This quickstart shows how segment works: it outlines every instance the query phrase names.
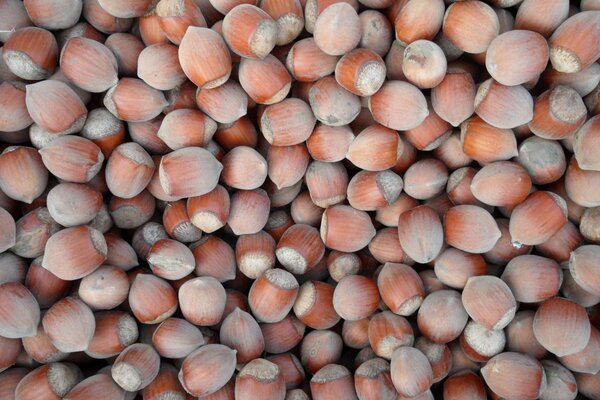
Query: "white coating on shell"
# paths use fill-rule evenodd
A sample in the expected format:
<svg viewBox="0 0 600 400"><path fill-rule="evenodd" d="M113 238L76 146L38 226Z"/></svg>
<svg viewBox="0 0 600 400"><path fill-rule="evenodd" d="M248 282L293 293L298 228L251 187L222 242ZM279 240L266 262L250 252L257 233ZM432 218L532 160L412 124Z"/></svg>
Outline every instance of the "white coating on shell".
<svg viewBox="0 0 600 400"><path fill-rule="evenodd" d="M265 271L265 278L271 283L283 289L291 290L299 287L298 283L294 276L290 273L282 269L277 268Z"/></svg>
<svg viewBox="0 0 600 400"><path fill-rule="evenodd" d="M302 274L306 271L307 267L307 261L302 254L301 254L296 250L292 248L286 247L281 247L276 250L276 256L280 263L289 271L295 274Z"/></svg>

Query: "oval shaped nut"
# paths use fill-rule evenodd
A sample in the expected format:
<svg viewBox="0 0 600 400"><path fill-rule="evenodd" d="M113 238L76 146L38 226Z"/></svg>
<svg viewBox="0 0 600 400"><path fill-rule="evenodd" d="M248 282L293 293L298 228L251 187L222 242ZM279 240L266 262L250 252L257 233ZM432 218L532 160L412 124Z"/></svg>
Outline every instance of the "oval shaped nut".
<svg viewBox="0 0 600 400"><path fill-rule="evenodd" d="M337 162L344 159L355 136L349 126L339 127L332 127L322 124L318 124L309 138L307 139L306 144L308 151L314 160L328 162Z"/></svg>
<svg viewBox="0 0 600 400"><path fill-rule="evenodd" d="M391 129L398 130L406 130L415 128L423 122L429 113L426 99L420 90L409 83L400 81L387 81L382 86L379 91L369 98L368 103L368 107L372 114L374 120Z"/></svg>
<svg viewBox="0 0 600 400"><path fill-rule="evenodd" d="M518 163L506 161L500 161L486 165L480 170L474 176L470 186L472 193L478 200L487 205L505 207L515 206L525 200L531 189L532 183L529 175L525 169Z"/></svg>
<svg viewBox="0 0 600 400"><path fill-rule="evenodd" d="M209 235L205 235L198 241L190 245L191 249L194 256L196 265L195 272L196 276L212 276L221 282L235 279L236 273L236 262L234 250L228 243L215 236Z"/></svg>
<svg viewBox="0 0 600 400"><path fill-rule="evenodd" d="M394 167L404 150L404 145L397 132L382 125L377 124L373 124L362 130L351 142L346 155L346 158L359 168L369 171L382 171Z"/></svg>
<svg viewBox="0 0 600 400"><path fill-rule="evenodd" d="M46 244L42 266L58 277L65 280L73 280L80 279L92 272L97 268L105 261L107 253L107 246L104 237L100 231L86 226L78 226L61 230L50 237Z"/></svg>
<svg viewBox="0 0 600 400"><path fill-rule="evenodd" d="M91 309L81 300L71 297L65 297L54 304L45 314L42 319L43 329L54 346L59 350L65 353L77 352L86 350L89 346L92 340L95 329L95 319Z"/></svg>
<svg viewBox="0 0 600 400"><path fill-rule="evenodd" d="M62 226L69 227L86 224L93 220L100 211L103 203L103 199L101 193L89 186L83 184L69 183L62 183L49 190L47 197L47 204L48 210L53 219Z"/></svg>
<svg viewBox="0 0 600 400"><path fill-rule="evenodd" d="M474 111L474 101L476 93L476 87L472 75L466 71L449 67L445 76L441 82L431 90L431 100L432 106L438 116L449 123L454 127L458 126L472 115Z"/></svg>
<svg viewBox="0 0 600 400"><path fill-rule="evenodd" d="M298 295L293 306L294 314L304 323L308 326L314 329L328 329L339 323L340 317L333 306L333 299L334 287L324 282L314 281L308 281L300 286Z"/></svg>
<svg viewBox="0 0 600 400"><path fill-rule="evenodd" d="M480 371L486 383L493 392L504 398L531 400L538 398L546 385L546 377L541 363L530 356L513 352L504 352L490 359Z"/></svg>
<svg viewBox="0 0 600 400"><path fill-rule="evenodd" d="M0 130L4 132L9 132L18 131L26 128L34 122L27 111L26 100L26 88L24 84L17 82L13 82L5 81L0 84L0 112Z"/></svg>
<svg viewBox="0 0 600 400"><path fill-rule="evenodd" d="M152 335L152 343L161 356L169 358L182 358L187 356L199 347L205 344L205 340L200 329L183 319L175 318L169 318L160 323Z"/></svg>
<svg viewBox="0 0 600 400"><path fill-rule="evenodd" d="M223 166L223 170L221 174L221 178L224 184L236 189L251 190L256 189L263 184L267 176L268 169L266 160L261 154L251 147L245 146L237 146L229 151L221 160Z"/></svg>
<svg viewBox="0 0 600 400"><path fill-rule="evenodd" d="M245 365L240 371L236 377L235 382L235 398L257 398L284 399L286 391L286 386L283 372L277 364L262 358L256 358Z"/></svg>
<svg viewBox="0 0 600 400"><path fill-rule="evenodd" d="M555 30L569 15L569 6L568 2L562 1L553 1L549 2L541 0L528 0L519 5L515 19L515 29L532 31L540 34L545 37L549 37Z"/></svg>
<svg viewBox="0 0 600 400"><path fill-rule="evenodd" d="M223 186L217 185L213 190L203 195L188 198L186 206L188 216L192 224L206 233L211 233L216 231L225 225L229 216L230 206L230 199L229 194Z"/></svg>
<svg viewBox="0 0 600 400"><path fill-rule="evenodd" d="M61 398L67 395L83 376L82 372L76 365L69 363L51 363L37 367L21 379L18 385L13 390L14 398Z"/></svg>
<svg viewBox="0 0 600 400"><path fill-rule="evenodd" d="M600 44L596 41L600 34L600 14L595 11L585 11L576 14L570 17L566 20L557 28L549 39L550 49L550 60L554 69L560 72L567 73L576 73L586 68L596 61L600 56Z"/></svg>
<svg viewBox="0 0 600 400"><path fill-rule="evenodd" d="M9 38L5 38L2 55L4 63L11 73L22 79L35 81L39 81L50 77L56 68L58 59L58 46L54 35L48 30L37 27L28 27L20 27L19 32L12 32Z"/></svg>
<svg viewBox="0 0 600 400"><path fill-rule="evenodd" d="M452 247L448 247L436 257L434 265L434 272L436 277L444 284L450 287L458 289L464 288L468 279L474 276L485 275L487 272L487 265L483 256L479 254L474 254L465 252Z"/></svg>
<svg viewBox="0 0 600 400"><path fill-rule="evenodd" d="M570 370L574 372L597 374L600 370L600 360L599 356L600 350L600 331L593 326L592 325L590 338L587 345L582 351L565 356L559 358L561 363Z"/></svg>
<svg viewBox="0 0 600 400"><path fill-rule="evenodd" d="M542 185L554 182L560 179L563 175L567 167L567 163L564 151L559 141L544 139L534 136L522 141L519 147L518 163L526 170L530 177L533 184Z"/></svg>
<svg viewBox="0 0 600 400"><path fill-rule="evenodd" d="M139 53L137 76L153 88L160 90L172 90L183 84L186 80L186 76L181 67L178 57L178 48L170 44L158 44L147 47Z"/></svg>
<svg viewBox="0 0 600 400"><path fill-rule="evenodd" d="M379 262L384 263L388 262L399 263L405 262L410 264L411 260L405 253L400 244L397 229L393 227L387 227L379 230L368 246L369 251L374 258Z"/></svg>
<svg viewBox="0 0 600 400"><path fill-rule="evenodd" d="M155 275L168 280L177 280L185 277L192 273L196 267L194 256L188 247L178 241L169 239L164 239L156 241L150 250L147 259L150 268Z"/></svg>
<svg viewBox="0 0 600 400"><path fill-rule="evenodd" d="M291 77L284 64L273 55L269 54L263 59L255 59L243 58L239 66L238 75L241 85L249 96L256 102L260 104L274 104L283 100L289 93L291 86Z"/></svg>
<svg viewBox="0 0 600 400"><path fill-rule="evenodd" d="M359 96L370 96L377 92L384 82L386 77L386 69L384 61L377 53L372 50L363 48L359 48L351 51L343 56L336 65L335 70L335 79L343 88Z"/></svg>
<svg viewBox="0 0 600 400"><path fill-rule="evenodd" d="M359 13L359 17L362 25L362 36L358 47L372 50L377 54L384 58L390 49L392 39L394 34L392 25L385 15L381 12L377 10L366 10ZM394 4L393 2L389 4Z"/></svg>
<svg viewBox="0 0 600 400"><path fill-rule="evenodd" d="M184 318L195 325L204 326L209 326L217 324L221 319L225 308L226 298L225 290L220 282L212 277L206 276L191 279L184 283L179 289L178 295L180 308Z"/></svg>
<svg viewBox="0 0 600 400"><path fill-rule="evenodd" d="M189 26L183 38L179 47L179 61L184 72L189 79L200 88L208 89L217 87L226 82L229 78L232 68L232 62L230 53L224 40L218 33L211 29L201 27ZM209 52L212 57L205 57Z"/></svg>
<svg viewBox="0 0 600 400"><path fill-rule="evenodd" d="M37 332L37 328L40 321L40 307L36 299L33 295L23 284L16 282L7 282L0 285L0 335L6 338L13 339L35 336Z"/></svg>
<svg viewBox="0 0 600 400"><path fill-rule="evenodd" d="M316 228L302 224L294 224L285 231L279 240L277 246L275 253L278 260L288 271L297 274L303 274L308 270L313 268L322 258L325 252L325 248L323 243Z"/></svg>
<svg viewBox="0 0 600 400"><path fill-rule="evenodd" d="M413 330L408 320L389 311L384 311L373 316L369 321L368 332L369 342L371 347L377 356L387 359L391 359L393 351L402 346L411 346L414 342L414 335Z"/></svg>
<svg viewBox="0 0 600 400"><path fill-rule="evenodd" d="M567 205L574 203L578 206L591 208L600 206L600 194L597 183L600 179L600 171L582 169L579 165L576 157L572 157L568 164L564 179L564 195L568 201ZM576 219L577 223L581 219L581 215L584 211L583 210L578 213L579 215Z"/></svg>
<svg viewBox="0 0 600 400"><path fill-rule="evenodd" d="M171 285L167 281L150 274L139 273L134 279L131 285L128 297L128 302L133 314L138 321L143 324L157 324L165 320L174 314L177 309L177 294Z"/></svg>
<svg viewBox="0 0 600 400"><path fill-rule="evenodd" d="M315 43L314 38L310 37L295 42L289 52L286 58L286 67L294 78L300 82L312 82L329 75L335 71L338 57L330 55L322 51ZM340 82L343 87L344 85Z"/></svg>
<svg viewBox="0 0 600 400"><path fill-rule="evenodd" d="M401 177L390 171L370 172L372 171L361 171L350 180L347 193L348 201L354 208L366 211L374 211L382 207L388 206L397 200L403 188L403 182Z"/></svg>
<svg viewBox="0 0 600 400"><path fill-rule="evenodd" d="M345 89L337 83L333 76L329 76L319 80L313 84L308 93L309 101L312 110L317 120L322 123L331 126L342 126L347 125L354 121L360 112L361 108L360 100L358 96Z"/></svg>
<svg viewBox="0 0 600 400"><path fill-rule="evenodd" d="M314 373L314 374L310 381L310 390L313 398L328 398L332 392L333 393L341 398L350 399L356 399L356 394L352 374L347 368L341 365L332 363L324 366ZM304 397L300 397L300 399L304 399Z"/></svg>
<svg viewBox="0 0 600 400"><path fill-rule="evenodd" d="M216 88L208 89L201 89L196 92L196 103L200 110L217 122L223 124L231 124L247 114L249 100L247 94L239 84L233 80L229 80Z"/></svg>
<svg viewBox="0 0 600 400"><path fill-rule="evenodd" d="M296 0L278 1L268 0L260 3L260 8L267 12L275 21L277 24L277 36L276 45L281 46L292 43L300 34L304 28L304 15L303 4Z"/></svg>
<svg viewBox="0 0 600 400"><path fill-rule="evenodd" d="M600 149L598 146L600 134L600 117L594 116L587 121L575 134L573 149L580 168L586 170L600 171L600 163L595 155Z"/></svg>
<svg viewBox="0 0 600 400"><path fill-rule="evenodd" d="M179 380L187 392L197 397L207 396L215 392L225 385L234 374L236 365L236 351L220 344L208 344L191 353L183 362L179 374Z"/></svg>
<svg viewBox="0 0 600 400"><path fill-rule="evenodd" d="M200 111L183 108L171 111L165 117L160 124L160 128L156 134L167 146L174 150L194 146L205 147L211 140L217 129L217 123Z"/></svg>
<svg viewBox="0 0 600 400"><path fill-rule="evenodd" d="M285 270L277 268L273 268L265 271L252 285L248 294L248 302L253 314L258 321L269 323L275 323L283 320L292 308L296 299L299 289L299 285L296 279L292 274Z"/></svg>
<svg viewBox="0 0 600 400"><path fill-rule="evenodd" d="M89 182L101 170L103 162L105 158L100 148L90 140L85 138L73 135L58 137L51 143L38 150L43 162L48 171L60 179L71 182L82 183Z"/></svg>
<svg viewBox="0 0 600 400"><path fill-rule="evenodd" d="M34 148L22 146L8 146L0 155L0 189L7 197L30 204L45 191L48 181L48 171L43 164L43 160Z"/></svg>
<svg viewBox="0 0 600 400"><path fill-rule="evenodd" d="M404 212L400 216L398 222L398 235L402 248L406 253L410 257L418 263L427 263L435 259L441 250L444 242L444 233L441 221L437 213L430 206L423 205Z"/></svg>
<svg viewBox="0 0 600 400"><path fill-rule="evenodd" d="M488 163L496 161L507 160L518 155L517 142L515 135L512 130L498 128L489 124L479 117L475 116L461 123L461 131L460 136L463 152L468 156L481 163Z"/></svg>
<svg viewBox="0 0 600 400"><path fill-rule="evenodd" d="M235 235L242 235L253 234L262 230L266 225L268 221L271 203L267 193L262 189L257 189L253 190L239 190L232 195L229 217L227 223Z"/></svg>
<svg viewBox="0 0 600 400"><path fill-rule="evenodd" d="M222 26L223 36L229 47L234 53L247 58L264 59L276 45L278 29L277 24L269 14L252 4L238 4L225 15Z"/></svg>
<svg viewBox="0 0 600 400"><path fill-rule="evenodd" d="M376 283L371 279L363 276L355 275L350 275L341 279L334 291L333 298L333 306L337 313L345 320L354 321L369 317L374 313L379 302L379 294Z"/></svg>
<svg viewBox="0 0 600 400"><path fill-rule="evenodd" d="M515 298L507 284L499 278L487 275L485 276L478 276L470 278L464 288L462 295L462 301L465 309L471 318L488 329L493 330L497 330L502 329L508 325L515 316L517 305Z"/></svg>
<svg viewBox="0 0 600 400"><path fill-rule="evenodd" d="M396 399L398 395L391 380L389 361L379 358L375 358L363 362L355 371L355 386L358 397L367 400L381 399L384 400L391 400Z"/></svg>
<svg viewBox="0 0 600 400"><path fill-rule="evenodd" d="M235 350L238 363L246 363L260 357L264 351L265 345L263 335L258 324L252 315L236 307L223 321L219 333L220 342Z"/></svg>
<svg viewBox="0 0 600 400"><path fill-rule="evenodd" d="M305 178L311 202L317 207L324 208L340 203L346 199L346 192L348 188L348 173L341 163L332 163L317 161L313 161L309 166L306 172ZM319 221L321 218L321 214L319 214Z"/></svg>
<svg viewBox="0 0 600 400"><path fill-rule="evenodd" d="M533 111L534 103L531 94L522 86L505 86L491 79L479 84L475 99L475 113L486 122L495 127L503 129L511 129L530 122L533 118Z"/></svg>
<svg viewBox="0 0 600 400"><path fill-rule="evenodd" d="M488 211L478 206L470 205L459 205L451 208L444 214L444 233L446 242L450 245L456 248L467 252L476 253L484 253L493 249L496 243L501 238L501 232L496 222Z"/></svg>
<svg viewBox="0 0 600 400"><path fill-rule="evenodd" d="M485 52L494 38L498 36L500 29L499 19L493 8L481 1L470 1L465 3L461 2L457 2L452 4L448 7L444 16L443 25L443 34L450 42L460 49L468 53L477 54Z"/></svg>
<svg viewBox="0 0 600 400"><path fill-rule="evenodd" d="M120 144L111 154L107 162L105 171L106 177L106 183L110 191L115 195L122 198L131 198L136 196L144 190L150 181L155 170L155 166L149 154L138 144L134 142Z"/></svg>
<svg viewBox="0 0 600 400"><path fill-rule="evenodd" d="M507 264L501 277L502 280L507 283L513 293L516 300L523 303L537 303L542 302L551 298L558 294L562 281L562 272L558 263L553 260L535 255L522 255L514 258Z"/></svg>
<svg viewBox="0 0 600 400"><path fill-rule="evenodd" d="M109 265L103 265L82 279L79 286L78 293L79 297L89 306L96 310L108 310L116 308L126 300L130 286L128 276L123 270L118 267Z"/></svg>
<svg viewBox="0 0 600 400"><path fill-rule="evenodd" d="M159 176L161 185L167 195L181 197L193 197L205 194L213 190L217 185L223 166L209 151L198 147L189 147L173 151L162 157L159 168Z"/></svg>
<svg viewBox="0 0 600 400"><path fill-rule="evenodd" d="M332 249L347 252L352 252L357 251L367 246L376 233L375 229L368 214L364 212L345 205L335 205L327 208L323 214L321 222L320 231L321 237L326 246Z"/></svg>
<svg viewBox="0 0 600 400"><path fill-rule="evenodd" d="M568 86L558 85L548 90L537 97L535 101L533 118L528 125L530 129L538 137L554 140L569 138L583 125L587 117L587 110L581 97L575 90Z"/></svg>
<svg viewBox="0 0 600 400"><path fill-rule="evenodd" d="M168 104L162 92L150 86L140 79L127 77L121 79L118 83L107 91L104 97L103 102L104 106L115 116L121 120L131 122L142 122L149 121L159 115Z"/></svg>
<svg viewBox="0 0 600 400"><path fill-rule="evenodd" d="M569 300L556 297L545 302L540 306L536 312L533 323L533 329L535 337L542 346L559 357L565 356L579 352L583 350L589 341L591 333L591 325L585 309L581 306Z"/></svg>
<svg viewBox="0 0 600 400"><path fill-rule="evenodd" d="M392 9L397 9L389 13L389 19L395 26L396 39L401 43L405 45L420 39L431 40L435 37L442 25L445 7L444 2L439 0L424 2L414 2L404 1L397 3L393 3Z"/></svg>
<svg viewBox="0 0 600 400"><path fill-rule="evenodd" d="M391 378L395 388L401 396L414 397L418 396L429 390L433 382L433 371L430 363L426 356L421 351L411 347L404 346L399 348L392 354L390 368Z"/></svg>
<svg viewBox="0 0 600 400"><path fill-rule="evenodd" d="M350 4L343 2L332 4L323 10L316 20L313 35L316 45L324 52L330 55L339 56L347 53L359 45L362 32L361 22L355 9Z"/></svg>
<svg viewBox="0 0 600 400"><path fill-rule="evenodd" d="M76 93L65 83L54 80L48 80L31 84L26 86L26 99L27 109L34 122L44 129L56 134L68 134L81 131L85 123L87 116L87 110L84 104Z"/></svg>
<svg viewBox="0 0 600 400"><path fill-rule="evenodd" d="M117 61L111 50L101 43L94 40L82 37L73 37L66 42L62 49L60 57L60 65L62 73L73 83L82 89L89 92L96 93L102 93L118 83L118 70Z"/></svg>
<svg viewBox="0 0 600 400"><path fill-rule="evenodd" d="M408 168L404 175L404 191L410 196L419 200L430 200L443 193L449 178L448 169L443 162L437 159L431 158L417 161Z"/></svg>
<svg viewBox="0 0 600 400"><path fill-rule="evenodd" d="M298 144L290 146L271 146L267 152L268 175L270 180L275 184L278 189L282 189L287 187L291 187L301 181L305 174L310 160L309 152L304 144Z"/></svg>
<svg viewBox="0 0 600 400"><path fill-rule="evenodd" d="M527 197L525 201L514 208L510 216L509 229L513 245L519 247L522 245L537 245L545 242L562 228L567 222L567 209L565 200L553 192L537 191Z"/></svg>
<svg viewBox="0 0 600 400"><path fill-rule="evenodd" d="M421 305L426 295L422 279L413 268L403 264L391 263L386 263L380 271L377 280L377 285L383 301L390 309L393 313L404 316L408 316L414 313Z"/></svg>
<svg viewBox="0 0 600 400"><path fill-rule="evenodd" d="M418 311L417 320L419 331L428 339L436 343L448 343L459 337L467 323L469 317L462 302L460 293L454 290L437 290L427 295Z"/></svg>
<svg viewBox="0 0 600 400"><path fill-rule="evenodd" d="M406 47L403 55L402 70L407 80L422 89L429 89L437 86L444 78L446 74L447 66L446 56L440 47L434 42L427 40L418 40L411 43Z"/></svg>
<svg viewBox="0 0 600 400"><path fill-rule="evenodd" d="M293 98L288 98L276 104L270 105L265 109L260 120L260 129L264 137L271 145L278 146L287 146L297 144L306 140L311 134L316 123L316 119L309 105L301 99Z"/></svg>
<svg viewBox="0 0 600 400"><path fill-rule="evenodd" d="M151 345L140 343L136 343L129 346L120 353L111 368L111 375L113 379L119 386L127 391L134 392L142 389L149 385L158 375L160 367L160 356Z"/></svg>
<svg viewBox="0 0 600 400"><path fill-rule="evenodd" d="M485 62L487 70L495 80L504 85L511 86L523 84L538 77L545 69L549 59L549 51L547 42L543 36L535 32L524 30L511 30L496 37L490 44L489 48L487 49Z"/></svg>
<svg viewBox="0 0 600 400"><path fill-rule="evenodd" d="M586 291L595 295L600 295L600 284L597 268L600 252L600 246L596 245L583 245L574 250L571 254L569 260L569 269L574 280Z"/></svg>

